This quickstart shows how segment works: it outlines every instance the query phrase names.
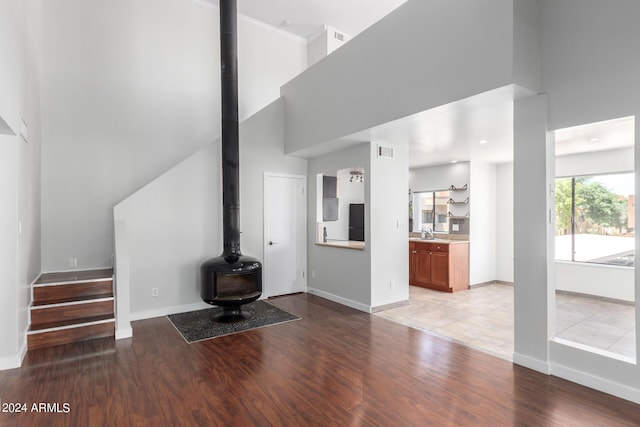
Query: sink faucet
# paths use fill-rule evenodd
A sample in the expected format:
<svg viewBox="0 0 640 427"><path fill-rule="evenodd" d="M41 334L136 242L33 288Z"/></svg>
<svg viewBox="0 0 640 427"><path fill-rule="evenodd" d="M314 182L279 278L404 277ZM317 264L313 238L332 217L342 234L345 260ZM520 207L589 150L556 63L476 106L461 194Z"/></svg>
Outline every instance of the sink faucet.
<svg viewBox="0 0 640 427"><path fill-rule="evenodd" d="M421 237L422 239L426 239L430 240L434 238L432 228L427 226L423 226L422 228Z"/></svg>

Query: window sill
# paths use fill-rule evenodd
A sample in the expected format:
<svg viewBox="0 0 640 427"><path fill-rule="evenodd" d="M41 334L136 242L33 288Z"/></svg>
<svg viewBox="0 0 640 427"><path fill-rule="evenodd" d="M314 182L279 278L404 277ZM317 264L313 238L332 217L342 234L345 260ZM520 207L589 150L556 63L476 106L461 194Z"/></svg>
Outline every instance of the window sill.
<svg viewBox="0 0 640 427"><path fill-rule="evenodd" d="M556 264L560 264L567 265L577 266L589 268L599 268L620 269L627 270L636 268L633 266L629 266L610 264L594 263L582 261L574 261L558 260L554 260Z"/></svg>

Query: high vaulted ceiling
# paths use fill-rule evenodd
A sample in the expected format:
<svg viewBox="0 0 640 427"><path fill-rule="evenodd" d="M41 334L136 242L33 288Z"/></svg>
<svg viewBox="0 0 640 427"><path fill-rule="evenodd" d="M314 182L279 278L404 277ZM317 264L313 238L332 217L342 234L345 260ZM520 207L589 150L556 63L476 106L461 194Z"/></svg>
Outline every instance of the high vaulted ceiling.
<svg viewBox="0 0 640 427"><path fill-rule="evenodd" d="M363 141L393 142L402 140L409 143L410 168L414 168L451 162L476 160L491 163L510 162L513 155L513 104L514 94L502 89L445 105L339 139L342 144L353 144ZM237 0L239 13L311 41L328 26L353 37L366 29L403 4L408 0ZM634 142L634 119L625 118L556 132L556 155L563 155L591 151L599 151L631 146ZM198 2L218 5L219 0L192 0Z"/></svg>
<svg viewBox="0 0 640 427"><path fill-rule="evenodd" d="M321 32L325 25L332 27L350 36L355 36L405 2L407 0L238 0L238 11L242 14L310 40ZM218 4L219 0L199 0L206 2Z"/></svg>

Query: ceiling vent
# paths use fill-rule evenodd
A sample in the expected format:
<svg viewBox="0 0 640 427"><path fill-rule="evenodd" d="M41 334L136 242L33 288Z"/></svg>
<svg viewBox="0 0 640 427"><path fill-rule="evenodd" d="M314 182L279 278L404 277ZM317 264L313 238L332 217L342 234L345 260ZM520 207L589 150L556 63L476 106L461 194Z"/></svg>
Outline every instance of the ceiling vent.
<svg viewBox="0 0 640 427"><path fill-rule="evenodd" d="M377 156L382 158L386 158L393 159L394 157L394 149L393 147L378 145L377 148Z"/></svg>

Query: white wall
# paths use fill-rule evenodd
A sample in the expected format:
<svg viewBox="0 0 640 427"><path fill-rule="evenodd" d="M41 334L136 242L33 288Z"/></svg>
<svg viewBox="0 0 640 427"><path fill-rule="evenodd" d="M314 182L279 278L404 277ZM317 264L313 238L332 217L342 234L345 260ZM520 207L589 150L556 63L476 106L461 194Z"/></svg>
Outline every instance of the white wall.
<svg viewBox="0 0 640 427"><path fill-rule="evenodd" d="M0 302L0 370L19 366L18 355L17 297L18 287L18 257L17 244L18 240L17 229L18 204L17 200L18 176L17 166L19 137L0 136L0 230L2 237L0 241L0 289L2 289L2 298Z"/></svg>
<svg viewBox="0 0 640 427"><path fill-rule="evenodd" d="M222 253L222 203L220 165L220 145L217 141L202 149L116 206L114 210L115 221L123 221L126 226L126 236L121 237L116 246L124 244L128 253L128 259L118 256L117 267L125 263L129 270L128 277L122 277L119 270L117 274L119 297L129 298L130 313L133 320L183 311L206 305L200 299L199 283L200 263ZM306 160L283 156L283 109L281 101L277 101L242 123L240 135L241 207L242 252L263 259L263 176L265 171L306 175ZM151 297L151 288L158 288L159 297ZM129 292L120 287L121 282L129 285Z"/></svg>
<svg viewBox="0 0 640 427"><path fill-rule="evenodd" d="M541 93L541 88L542 69L540 48L541 38L541 6L539 0L513 0L513 59L514 75L513 82L536 93Z"/></svg>
<svg viewBox="0 0 640 427"><path fill-rule="evenodd" d="M218 169L211 166L219 163L219 144L210 144L113 208L115 220L125 220L129 244L130 288L130 311L133 319L153 316L146 313L167 307L180 306L199 302L198 274L200 262L209 254L217 253L221 248L220 239L221 212L219 208L220 180ZM158 288L159 297L152 299L151 288ZM122 296L118 282L118 297Z"/></svg>
<svg viewBox="0 0 640 427"><path fill-rule="evenodd" d="M326 30L320 33L317 37L312 40L308 42L307 50L308 58L308 66L310 67L322 59L327 56L327 34Z"/></svg>
<svg viewBox="0 0 640 427"><path fill-rule="evenodd" d="M555 262L555 281L557 290L573 292L610 298L626 301L635 301L634 278L634 269L616 266L601 265L586 263Z"/></svg>
<svg viewBox="0 0 640 427"><path fill-rule="evenodd" d="M42 4L41 0L23 1L25 18L23 57L23 84L21 92L22 106L21 115L27 126L25 138L19 138L18 217L19 224L18 255L18 326L19 340L22 346L26 341L26 331L28 327L28 306L31 301L31 284L41 272L41 143L41 91L42 45L41 22Z"/></svg>
<svg viewBox="0 0 640 427"><path fill-rule="evenodd" d="M495 215L496 229L496 280L510 282L514 281L514 201L513 184L513 162L496 165Z"/></svg>
<svg viewBox="0 0 640 427"><path fill-rule="evenodd" d="M556 162L555 171L556 177L562 177L623 172L634 171L634 147L620 149L576 154L556 157Z"/></svg>
<svg viewBox="0 0 640 427"><path fill-rule="evenodd" d="M470 232L469 277L471 286L496 280L496 217L495 213L496 203L496 165L473 161L470 164L470 202L471 206L470 215Z"/></svg>
<svg viewBox="0 0 640 427"><path fill-rule="evenodd" d="M19 367L26 350L26 330L28 326L28 306L30 302L30 285L40 271L40 177L39 172L40 140L40 0L10 1L0 3L0 103L0 113L15 132L19 132L21 119L28 124L27 143L23 137L0 135L0 244L0 286L2 298L0 298L0 369Z"/></svg>
<svg viewBox="0 0 640 427"><path fill-rule="evenodd" d="M314 37L308 42L307 53L308 51L308 66L310 67L333 52L334 51L342 46L349 41L351 37L331 27L324 25L322 31ZM342 40L338 39L336 36L338 33L342 35Z"/></svg>
<svg viewBox="0 0 640 427"><path fill-rule="evenodd" d="M110 267L113 250L112 206L215 139L220 135L218 11L201 3L184 0L144 0L134 1L61 0L54 2L44 2L43 21L44 56L43 87L43 119L44 123L42 223L43 227L43 271L70 269L69 258L78 258L78 268ZM306 42L246 18L239 17L239 104L241 121L278 98L280 86L306 67Z"/></svg>
<svg viewBox="0 0 640 427"><path fill-rule="evenodd" d="M453 2L446 0L410 0L283 87L282 93L286 101L286 152L291 153L399 118L513 83L518 80L514 77L513 38L514 12L513 0L460 0Z"/></svg>
<svg viewBox="0 0 640 427"><path fill-rule="evenodd" d="M616 0L604 2L597 0L542 0L542 39L543 89L549 96L549 129L556 129L633 115L637 113L640 96L640 86L636 83L640 66L640 57L634 54L640 34L640 28L637 24L637 19L640 14L640 3L633 0Z"/></svg>
<svg viewBox="0 0 640 427"><path fill-rule="evenodd" d="M420 168L412 169L409 172L409 186L412 192L442 190L446 190L452 185L458 187L469 186L470 180L470 164L467 162L460 162L460 163Z"/></svg>
<svg viewBox="0 0 640 427"><path fill-rule="evenodd" d="M19 350L17 321L18 265L18 183L19 169L18 165L20 137L6 135L18 133L21 101L19 91L22 83L21 76L22 71L20 46L21 34L21 26L23 18L20 0L0 2L0 94L0 114L10 129L4 129L5 134L0 134L0 236L0 288L2 292L0 303L0 370L19 366L18 354Z"/></svg>
<svg viewBox="0 0 640 427"><path fill-rule="evenodd" d="M307 201L308 205L308 269L309 273L307 284L309 292L331 299L364 311L369 311L371 304L371 276L372 272L371 257L372 240L371 205L371 175L373 171L365 176L365 250L358 250L320 246L316 245L316 214L318 199L317 186L309 186ZM365 143L352 147L309 159L308 168L308 182L315 182L317 174L325 173L355 166L363 166L365 171L370 171L370 143Z"/></svg>
<svg viewBox="0 0 640 427"><path fill-rule="evenodd" d="M19 122L20 118L18 106L20 101L21 77L21 43L17 42L21 40L22 22L22 2L17 0L7 0L0 3L0 27L0 94L0 116L10 129L6 129L3 125L4 132L0 132L7 134L12 130L11 134L17 134L19 130Z"/></svg>
<svg viewBox="0 0 640 427"><path fill-rule="evenodd" d="M382 145L394 147L394 159L377 157L377 143L371 143L369 147L370 163L370 193L368 215L371 226L366 240L371 247L371 305L373 309L402 301L408 301L409 297L408 273L409 261L407 219L408 207L407 203L408 167L408 143L386 142Z"/></svg>

